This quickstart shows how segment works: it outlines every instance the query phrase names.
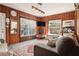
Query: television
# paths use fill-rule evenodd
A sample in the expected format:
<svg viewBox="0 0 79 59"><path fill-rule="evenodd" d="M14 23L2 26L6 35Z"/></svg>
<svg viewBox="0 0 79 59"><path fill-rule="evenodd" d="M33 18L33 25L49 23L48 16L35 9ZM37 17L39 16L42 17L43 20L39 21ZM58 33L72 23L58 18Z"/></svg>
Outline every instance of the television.
<svg viewBox="0 0 79 59"><path fill-rule="evenodd" d="M45 22L37 22L37 26L45 26Z"/></svg>

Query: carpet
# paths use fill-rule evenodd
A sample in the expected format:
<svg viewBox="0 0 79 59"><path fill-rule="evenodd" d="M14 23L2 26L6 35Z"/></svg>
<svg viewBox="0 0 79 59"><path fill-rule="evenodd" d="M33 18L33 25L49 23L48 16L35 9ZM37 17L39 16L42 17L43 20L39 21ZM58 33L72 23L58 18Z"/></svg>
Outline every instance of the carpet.
<svg viewBox="0 0 79 59"><path fill-rule="evenodd" d="M34 54L34 45L38 43L41 44L46 44L47 41L45 40L30 40L32 41L27 42L29 41L18 43L20 44L16 44L9 47L11 48L8 50L13 51L14 54L16 54L16 56L33 56Z"/></svg>
<svg viewBox="0 0 79 59"><path fill-rule="evenodd" d="M27 45L22 48L18 48L10 50L11 51L13 51L16 55L17 56L33 56L34 49L33 51L34 47L34 45Z"/></svg>

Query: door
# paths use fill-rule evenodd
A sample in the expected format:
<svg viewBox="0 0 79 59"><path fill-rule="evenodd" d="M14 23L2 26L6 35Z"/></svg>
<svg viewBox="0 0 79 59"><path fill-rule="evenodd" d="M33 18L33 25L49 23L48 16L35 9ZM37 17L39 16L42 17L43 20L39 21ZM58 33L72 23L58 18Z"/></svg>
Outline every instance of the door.
<svg viewBox="0 0 79 59"><path fill-rule="evenodd" d="M6 41L6 36L5 33L6 35L5 31L6 33L5 24L5 14L4 13L0 13L0 38L1 42L2 40Z"/></svg>

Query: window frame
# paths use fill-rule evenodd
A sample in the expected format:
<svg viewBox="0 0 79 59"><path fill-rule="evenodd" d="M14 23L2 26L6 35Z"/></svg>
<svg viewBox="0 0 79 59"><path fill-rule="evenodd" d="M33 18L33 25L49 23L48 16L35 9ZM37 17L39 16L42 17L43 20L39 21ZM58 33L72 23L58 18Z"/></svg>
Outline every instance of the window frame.
<svg viewBox="0 0 79 59"><path fill-rule="evenodd" d="M48 35L58 35L59 34L60 35L62 27L62 20L60 19L57 19L53 20L49 20L48 22ZM60 22L60 29L58 34L51 34L50 31L50 24L49 23L55 21L56 21L59 20Z"/></svg>
<svg viewBox="0 0 79 59"><path fill-rule="evenodd" d="M29 29L27 35L22 35L21 32L21 20L23 19L28 20L28 24L29 23L32 21L34 21L36 25L36 21L35 20L23 17L20 17L20 37L23 37L36 35L36 26L35 24L35 29L34 34L30 34L30 30ZM30 23L28 26L28 30L30 27Z"/></svg>

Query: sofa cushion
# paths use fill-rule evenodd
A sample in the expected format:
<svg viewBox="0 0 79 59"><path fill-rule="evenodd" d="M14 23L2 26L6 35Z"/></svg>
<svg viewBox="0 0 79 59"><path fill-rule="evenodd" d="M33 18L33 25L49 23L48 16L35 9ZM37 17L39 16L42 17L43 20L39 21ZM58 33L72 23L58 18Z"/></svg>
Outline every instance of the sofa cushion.
<svg viewBox="0 0 79 59"><path fill-rule="evenodd" d="M63 37L59 38L56 42L56 48L59 54L62 55L68 55L72 49L75 45L75 43L73 39L69 37Z"/></svg>

